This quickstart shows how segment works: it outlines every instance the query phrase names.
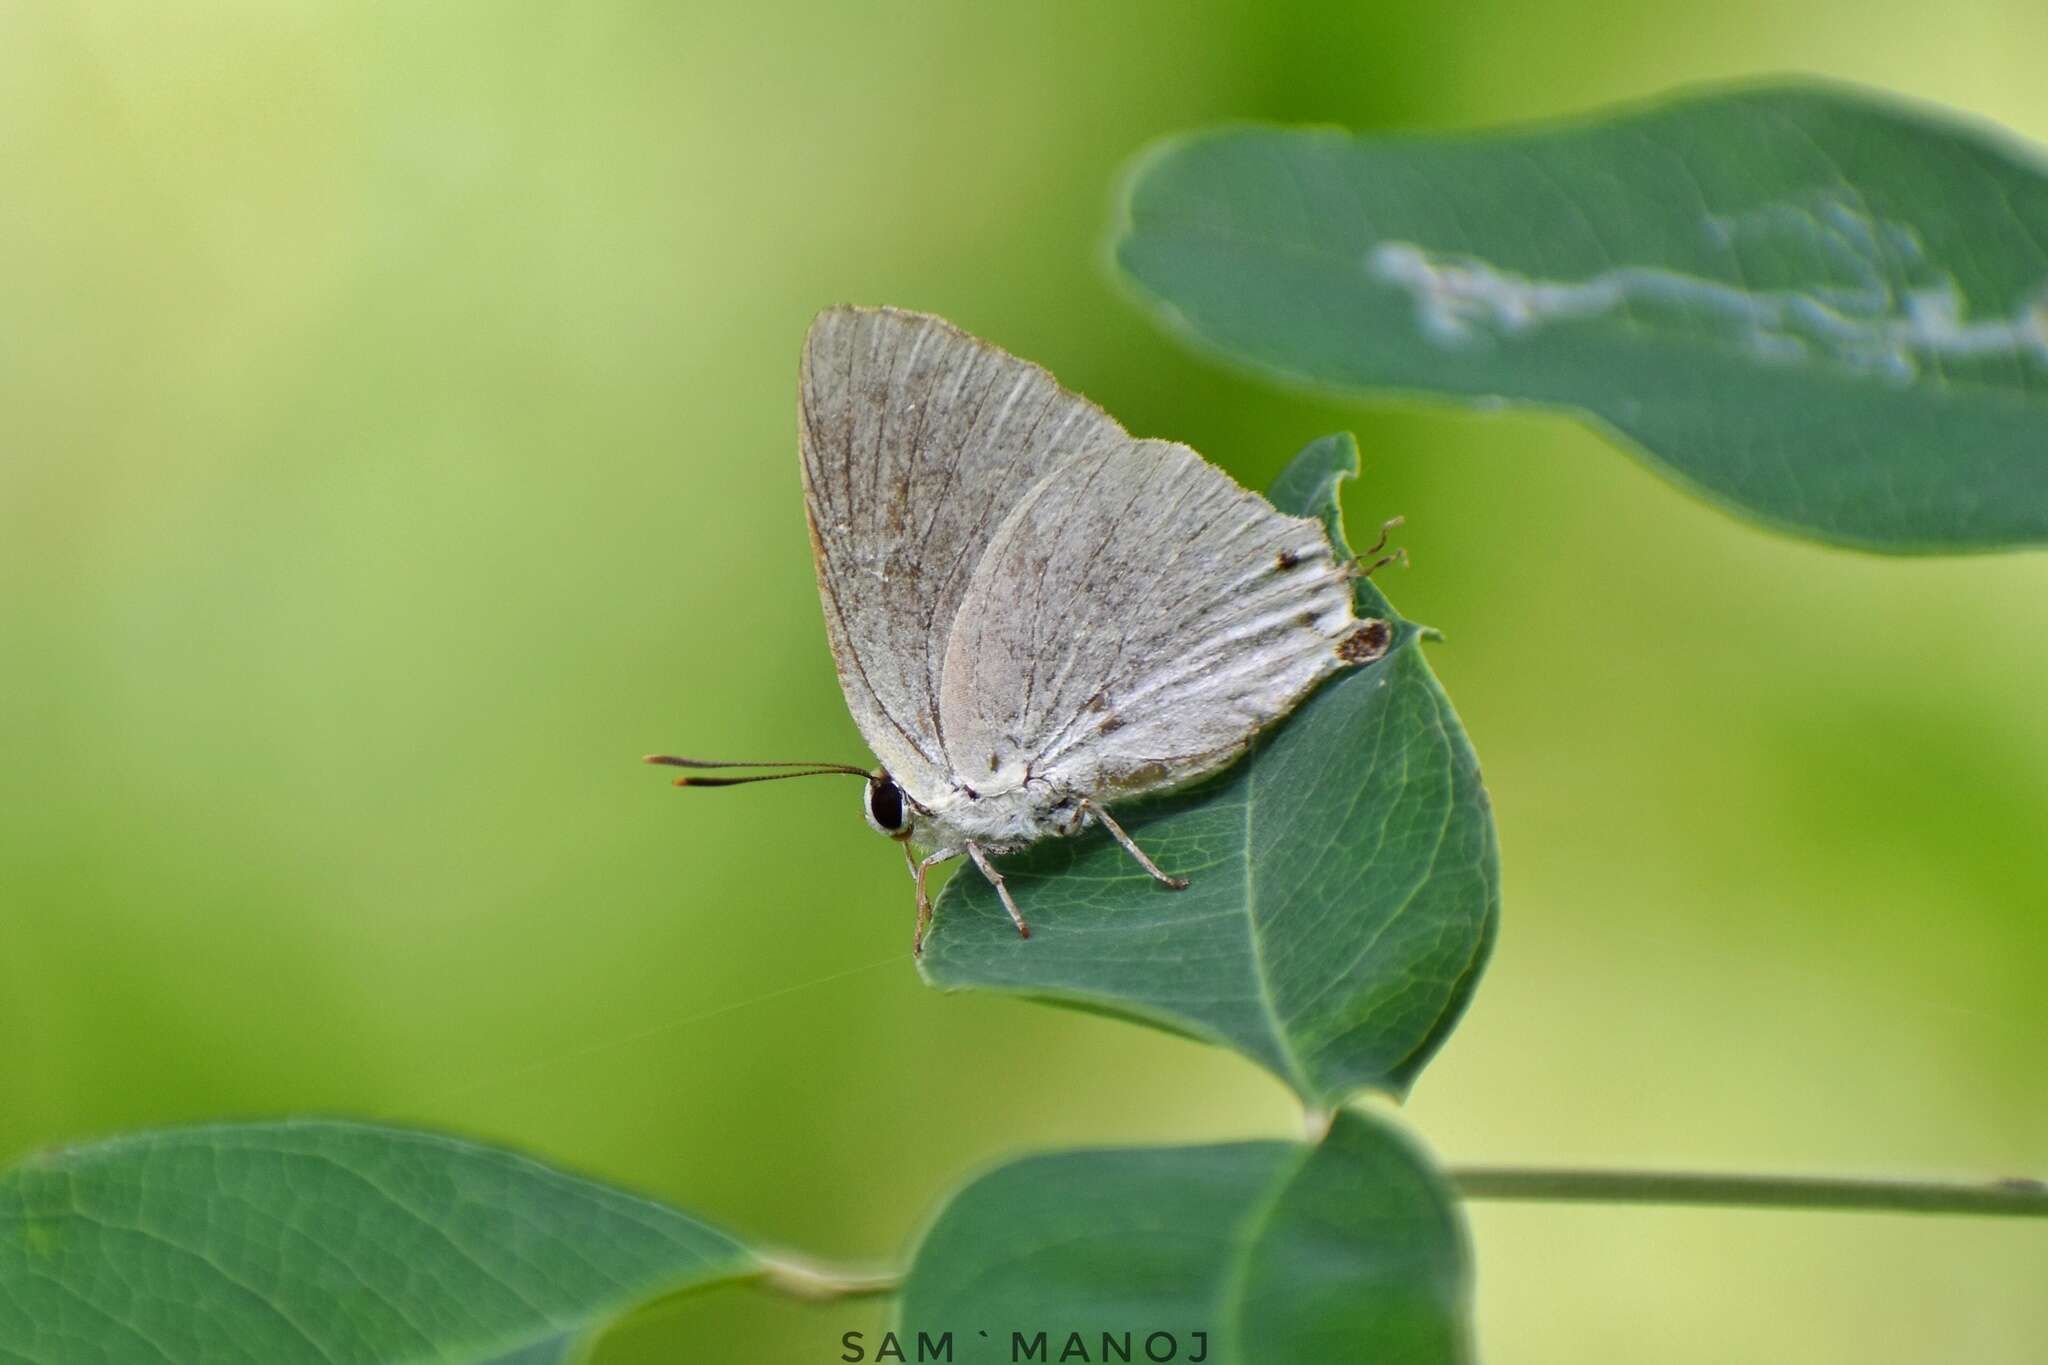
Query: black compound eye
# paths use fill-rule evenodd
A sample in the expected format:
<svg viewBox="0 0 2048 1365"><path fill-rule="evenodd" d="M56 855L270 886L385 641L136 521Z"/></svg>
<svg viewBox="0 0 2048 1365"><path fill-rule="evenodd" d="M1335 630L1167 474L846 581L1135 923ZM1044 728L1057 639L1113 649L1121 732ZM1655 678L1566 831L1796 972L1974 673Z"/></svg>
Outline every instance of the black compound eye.
<svg viewBox="0 0 2048 1365"><path fill-rule="evenodd" d="M864 799L864 812L871 827L884 834L896 835L905 831L909 825L902 789L885 775L871 780L867 786Z"/></svg>

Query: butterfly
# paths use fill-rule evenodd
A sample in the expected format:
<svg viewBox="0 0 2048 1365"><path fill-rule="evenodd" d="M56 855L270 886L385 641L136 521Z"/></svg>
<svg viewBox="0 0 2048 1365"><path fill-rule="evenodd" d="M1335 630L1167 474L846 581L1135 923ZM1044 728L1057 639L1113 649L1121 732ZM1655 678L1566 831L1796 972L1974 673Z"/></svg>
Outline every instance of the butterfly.
<svg viewBox="0 0 2048 1365"><path fill-rule="evenodd" d="M1188 885L1156 865L1111 814L1109 806L1191 783L1225 768L1330 674L1383 657L1393 637L1388 621L1354 615L1351 579L1376 567L1337 557L1321 522L1283 514L1183 444L1132 437L1109 415L1035 366L932 316L890 308L836 307L817 316L805 340L799 380L799 440L805 503L828 639L850 715L880 765L715 762L657 754L646 761L691 769L767 768L755 776L681 776L677 786L710 787L829 773L860 775L867 823L900 843L916 889L915 953L921 953L932 912L926 877L936 864L965 855L989 881L1023 938L1031 932L994 858L1099 825L1164 887Z"/></svg>

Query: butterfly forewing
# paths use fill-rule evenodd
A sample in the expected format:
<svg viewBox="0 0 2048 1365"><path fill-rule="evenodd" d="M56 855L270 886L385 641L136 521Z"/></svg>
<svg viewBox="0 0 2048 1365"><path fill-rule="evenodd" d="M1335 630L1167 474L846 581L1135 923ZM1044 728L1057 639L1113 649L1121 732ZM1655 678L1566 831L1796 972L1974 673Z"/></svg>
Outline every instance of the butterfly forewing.
<svg viewBox="0 0 2048 1365"><path fill-rule="evenodd" d="M806 501L828 633L849 709L871 749L914 799L929 800L948 780L946 720L938 701L946 644L963 597L999 526L1054 464L1130 441L1117 424L1093 405L1061 389L1046 371L979 341L938 319L890 309L839 308L819 315L806 340L800 384L800 443Z"/></svg>

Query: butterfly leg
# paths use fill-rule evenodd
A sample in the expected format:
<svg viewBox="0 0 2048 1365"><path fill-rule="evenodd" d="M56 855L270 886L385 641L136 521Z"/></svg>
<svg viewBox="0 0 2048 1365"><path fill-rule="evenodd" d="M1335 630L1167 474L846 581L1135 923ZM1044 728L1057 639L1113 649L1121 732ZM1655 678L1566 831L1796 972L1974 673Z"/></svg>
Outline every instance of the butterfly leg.
<svg viewBox="0 0 2048 1365"><path fill-rule="evenodd" d="M1145 871L1162 884L1173 890L1187 889L1189 883L1187 879L1167 874L1152 861L1103 807L1091 800L1083 800L1083 809L1092 813Z"/></svg>
<svg viewBox="0 0 2048 1365"><path fill-rule="evenodd" d="M1006 886L1005 879L990 861L979 845L969 840L965 846L971 857L995 890L1022 938L1029 939L1031 932Z"/></svg>
<svg viewBox="0 0 2048 1365"><path fill-rule="evenodd" d="M917 916L913 942L913 956L921 957L923 942L929 927L932 915L932 904L927 888L926 876L929 868L938 863L957 856L960 850L953 848L941 848L920 861L912 854L908 841L904 839L901 843L916 889Z"/></svg>

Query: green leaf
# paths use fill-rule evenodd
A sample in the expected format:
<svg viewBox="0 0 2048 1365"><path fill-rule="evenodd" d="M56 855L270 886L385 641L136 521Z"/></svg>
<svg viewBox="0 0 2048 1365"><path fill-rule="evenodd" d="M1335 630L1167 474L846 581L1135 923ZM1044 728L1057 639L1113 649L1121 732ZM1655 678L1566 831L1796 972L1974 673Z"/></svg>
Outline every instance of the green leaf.
<svg viewBox="0 0 2048 1365"><path fill-rule="evenodd" d="M1158 886L1105 834L1047 840L1001 863L1034 935L1021 941L983 878L970 869L951 879L940 898L921 968L935 986L995 989L1126 1017L1232 1047L1271 1069L1313 1105L1328 1107L1361 1088L1403 1093L1463 1011L1490 948L1498 910L1497 855L1490 811L1470 746L1420 651L1420 629L1398 617L1370 581L1359 582L1358 611L1396 624L1388 656L1325 685L1235 768L1199 788L1117 814L1158 864L1191 880L1179 893ZM1324 516L1345 555L1335 490L1358 467L1355 444L1345 434L1317 441L1301 453L1272 489L1276 505L1298 514Z"/></svg>
<svg viewBox="0 0 2048 1365"><path fill-rule="evenodd" d="M567 1365L583 1358L579 1353L584 1345L584 1339L580 1333L567 1333L538 1339L504 1354L490 1358L484 1365Z"/></svg>
<svg viewBox="0 0 2048 1365"><path fill-rule="evenodd" d="M516 1154L430 1134L326 1120L167 1129L38 1156L0 1177L0 1361L165 1361L263 1365L563 1360L575 1341L625 1308L656 1294L747 1277L759 1270L752 1254L725 1233L642 1198L554 1170Z"/></svg>
<svg viewBox="0 0 2048 1365"><path fill-rule="evenodd" d="M1219 129L1168 141L1144 157L1129 181L1114 253L1124 272L1164 318L1204 345L1285 379L1344 390L1386 390L1573 409L1609 429L1682 485L1763 522L1820 539L1889 551L1980 550L2048 541L2048 175L2036 154L1993 131L1851 90L1799 85L1717 92L1581 123L1476 136L1356 136L1334 130Z"/></svg>
<svg viewBox="0 0 2048 1365"><path fill-rule="evenodd" d="M1470 1360L1468 1251L1460 1217L1445 1183L1403 1139L1361 1114L1345 1112L1317 1147L1271 1141L1206 1147L1071 1152L1026 1158L987 1174L957 1193L922 1240L900 1299L897 1330L906 1339L949 1331L964 1365L1035 1357L1013 1353L1012 1333L1046 1338L1041 1360L1119 1359L1102 1345L1103 1333L1142 1361L1153 1333L1171 1334L1181 1361L1204 1354L1215 1365L1327 1365L1343 1360L1432 1365ZM1078 1333L1084 1355L1073 1351L1069 1333ZM1151 1358L1167 1359L1162 1339Z"/></svg>

